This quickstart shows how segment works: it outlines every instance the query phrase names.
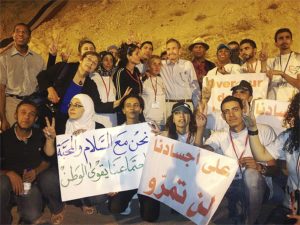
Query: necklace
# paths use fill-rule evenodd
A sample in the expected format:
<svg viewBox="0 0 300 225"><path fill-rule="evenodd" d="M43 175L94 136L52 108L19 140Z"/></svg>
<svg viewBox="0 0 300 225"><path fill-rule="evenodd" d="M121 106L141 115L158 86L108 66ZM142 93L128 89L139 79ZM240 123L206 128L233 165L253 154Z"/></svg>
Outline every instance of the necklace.
<svg viewBox="0 0 300 225"><path fill-rule="evenodd" d="M80 80L78 84L81 86L83 85L83 82Z"/></svg>

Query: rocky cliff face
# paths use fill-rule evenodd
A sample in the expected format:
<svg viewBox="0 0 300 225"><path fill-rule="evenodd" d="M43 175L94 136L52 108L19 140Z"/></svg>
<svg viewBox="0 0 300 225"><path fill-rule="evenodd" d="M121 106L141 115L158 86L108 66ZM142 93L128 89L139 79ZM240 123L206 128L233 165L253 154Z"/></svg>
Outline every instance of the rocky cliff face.
<svg viewBox="0 0 300 225"><path fill-rule="evenodd" d="M112 44L118 44L129 39L141 41L152 40L155 48L155 53L159 54L163 49L167 39L173 37L181 41L185 48L197 37L204 38L210 46L209 54L210 58L214 58L217 45L222 42L226 43L232 40L239 41L244 38L250 38L256 41L259 49L262 41L269 43L269 52L271 56L277 53L273 40L274 32L280 27L288 27L293 31L294 37L293 49L300 52L300 31L299 27L300 21L300 0L249 0L245 1L231 0L115 0L91 0L87 1L69 0L65 6L54 18L38 27L32 34L31 47L46 59L48 48L51 38L60 36L60 47L63 51L67 46L71 47L73 53L70 60L77 60L77 43L83 37L88 37L94 41L99 51ZM20 21L28 22L46 1L31 0L27 1L10 0L10 1L1 0L1 38L9 36L11 32L13 24ZM188 57L188 51L183 53Z"/></svg>

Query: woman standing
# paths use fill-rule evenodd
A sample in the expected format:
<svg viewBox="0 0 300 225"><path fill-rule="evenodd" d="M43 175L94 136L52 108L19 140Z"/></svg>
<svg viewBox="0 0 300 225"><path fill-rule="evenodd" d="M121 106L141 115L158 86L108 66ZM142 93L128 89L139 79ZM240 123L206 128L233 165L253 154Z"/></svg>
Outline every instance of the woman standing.
<svg viewBox="0 0 300 225"><path fill-rule="evenodd" d="M136 44L130 44L122 43L120 50L120 68L115 74L113 78L114 83L116 88L116 98L119 99L123 96L126 91L128 87L132 88L132 94L141 95L144 88L140 79L140 73L136 66L140 63L139 48ZM125 118L120 110L117 115L118 119L118 124L124 124Z"/></svg>
<svg viewBox="0 0 300 225"><path fill-rule="evenodd" d="M115 64L115 60L113 56L110 52L105 51L100 53L100 64L97 71L90 75L91 79L96 83L99 95L100 98L103 103L115 101L116 99L116 91L112 78L113 75L116 70ZM96 113L95 118L97 122L102 124L106 127L113 127L117 125L117 116L115 112L111 112L113 113Z"/></svg>

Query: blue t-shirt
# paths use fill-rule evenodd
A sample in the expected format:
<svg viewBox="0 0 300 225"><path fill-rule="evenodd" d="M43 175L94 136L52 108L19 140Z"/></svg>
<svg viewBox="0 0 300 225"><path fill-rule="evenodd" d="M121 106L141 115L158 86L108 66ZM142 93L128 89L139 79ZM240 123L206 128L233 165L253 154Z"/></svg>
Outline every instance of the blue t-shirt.
<svg viewBox="0 0 300 225"><path fill-rule="evenodd" d="M81 93L82 87L82 86L76 84L72 81L65 94L60 105L60 112L65 113L63 114L68 114L68 106L72 98L76 95L80 93Z"/></svg>

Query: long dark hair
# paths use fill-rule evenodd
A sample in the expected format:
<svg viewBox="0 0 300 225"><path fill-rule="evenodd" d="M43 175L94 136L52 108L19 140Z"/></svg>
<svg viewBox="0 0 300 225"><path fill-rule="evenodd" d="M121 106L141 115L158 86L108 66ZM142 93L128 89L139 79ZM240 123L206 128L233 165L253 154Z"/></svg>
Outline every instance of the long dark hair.
<svg viewBox="0 0 300 225"><path fill-rule="evenodd" d="M119 65L122 67L126 67L126 66L128 62L128 60L127 55L131 56L136 49L139 48L137 45L133 44L122 43L122 44L119 50L120 57L120 61Z"/></svg>
<svg viewBox="0 0 300 225"><path fill-rule="evenodd" d="M178 138L178 134L177 132L175 123L173 121L173 117L174 113L172 113L167 119L166 125L166 129L168 133L168 137L172 139L177 140ZM192 115L190 116L189 131L192 137L196 132L197 128L196 126L195 113L189 115Z"/></svg>
<svg viewBox="0 0 300 225"><path fill-rule="evenodd" d="M300 133L300 120L299 116L300 102L300 93L297 93L293 98L288 108L288 110L285 115L284 122L283 120L284 126L288 127L290 128L285 131L290 133L289 137L284 144L283 149L283 150L288 152L291 154L295 151L299 151Z"/></svg>

